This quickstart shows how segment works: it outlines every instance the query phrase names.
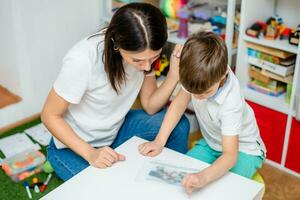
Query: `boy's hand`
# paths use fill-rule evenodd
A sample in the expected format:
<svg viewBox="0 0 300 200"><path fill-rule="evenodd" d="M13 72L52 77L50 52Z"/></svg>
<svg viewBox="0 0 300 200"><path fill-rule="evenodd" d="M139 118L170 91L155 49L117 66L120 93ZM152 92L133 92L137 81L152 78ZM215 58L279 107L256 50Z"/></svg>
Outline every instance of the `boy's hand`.
<svg viewBox="0 0 300 200"><path fill-rule="evenodd" d="M204 186L208 183L208 180L205 173L200 173L202 172L198 173L187 174L182 181L182 185L184 188L186 192L189 196L191 196L192 192L196 190L198 190Z"/></svg>
<svg viewBox="0 0 300 200"><path fill-rule="evenodd" d="M140 145L139 146L139 151L142 155L147 156L153 157L159 154L159 152L160 154L163 148L164 148L164 144L161 143L156 140L155 140L151 142L146 142Z"/></svg>
<svg viewBox="0 0 300 200"><path fill-rule="evenodd" d="M91 166L99 168L104 168L111 167L115 162L119 161L123 161L125 160L125 156L121 154L118 153L111 148L109 147L104 147L97 149L93 148L93 149L90 154L88 161Z"/></svg>
<svg viewBox="0 0 300 200"><path fill-rule="evenodd" d="M177 44L174 49L171 55L170 60L170 68L168 74L168 76L171 76L173 80L179 81L179 65L181 53L183 46L184 45Z"/></svg>

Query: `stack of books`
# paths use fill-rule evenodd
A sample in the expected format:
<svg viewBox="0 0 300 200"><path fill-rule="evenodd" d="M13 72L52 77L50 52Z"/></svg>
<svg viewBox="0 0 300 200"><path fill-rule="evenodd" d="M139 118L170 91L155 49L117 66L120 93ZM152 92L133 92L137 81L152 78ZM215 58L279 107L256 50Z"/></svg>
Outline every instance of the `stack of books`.
<svg viewBox="0 0 300 200"><path fill-rule="evenodd" d="M249 74L250 80L248 84L248 87L259 92L272 96L279 96L286 92L290 93L289 89L290 90L293 78L293 75L295 67L296 55L291 53L271 48L248 42L247 44L248 52L248 63L251 65L249 69ZM289 94L285 97L289 102L290 94Z"/></svg>

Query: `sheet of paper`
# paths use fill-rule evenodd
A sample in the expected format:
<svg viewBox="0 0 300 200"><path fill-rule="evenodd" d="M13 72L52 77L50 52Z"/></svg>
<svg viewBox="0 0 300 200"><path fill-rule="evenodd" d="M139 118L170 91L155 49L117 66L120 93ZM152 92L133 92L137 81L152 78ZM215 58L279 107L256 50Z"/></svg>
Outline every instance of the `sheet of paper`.
<svg viewBox="0 0 300 200"><path fill-rule="evenodd" d="M144 180L149 180L162 182L177 186L181 185L182 178L183 179L187 173L192 173L199 172L199 170L195 169L187 168L179 166L172 165L170 164L164 163L158 160L154 161L149 161L144 164L138 175L137 180L141 181Z"/></svg>
<svg viewBox="0 0 300 200"><path fill-rule="evenodd" d="M23 133L18 133L1 139L0 142L0 149L5 156L7 158L30 149L39 150L41 147L37 144L33 143L27 135Z"/></svg>
<svg viewBox="0 0 300 200"><path fill-rule="evenodd" d="M28 135L32 137L35 141L44 146L46 146L50 143L51 137L52 136L50 132L48 130L44 125L43 123L42 123L35 126L25 130L24 132Z"/></svg>

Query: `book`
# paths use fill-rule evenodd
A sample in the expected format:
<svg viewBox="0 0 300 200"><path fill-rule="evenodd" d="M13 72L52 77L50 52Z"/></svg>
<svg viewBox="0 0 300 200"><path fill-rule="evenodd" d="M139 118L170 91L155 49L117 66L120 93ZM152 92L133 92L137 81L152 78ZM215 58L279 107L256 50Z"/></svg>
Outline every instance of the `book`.
<svg viewBox="0 0 300 200"><path fill-rule="evenodd" d="M43 123L37 125L25 130L24 132L35 140L35 141L44 146L47 146L50 142L52 135L44 125Z"/></svg>
<svg viewBox="0 0 300 200"><path fill-rule="evenodd" d="M267 76L262 74L260 69L257 68L252 66L253 67L249 67L248 73L250 78L255 79L261 81L265 83L270 83L273 79Z"/></svg>
<svg viewBox="0 0 300 200"><path fill-rule="evenodd" d="M261 70L261 74L269 77L275 80L283 82L283 83L292 84L293 80L293 75L285 76L287 77L280 76L278 75L263 69Z"/></svg>
<svg viewBox="0 0 300 200"><path fill-rule="evenodd" d="M285 87L283 86L277 87L274 91L274 88L269 88L262 86L264 85L259 85L259 83L255 80L250 81L247 85L248 87L249 88L256 91L267 95L274 96L278 96L282 95L285 91Z"/></svg>
<svg viewBox="0 0 300 200"><path fill-rule="evenodd" d="M256 58L252 56L248 56L248 62L253 65L269 71L278 75L286 77L287 76L293 74L295 66L296 65L292 65L287 67L276 64L260 59Z"/></svg>
<svg viewBox="0 0 300 200"><path fill-rule="evenodd" d="M249 48L262 52L268 54L279 57L279 58L286 59L292 56L295 56L295 54L288 52L273 48L268 47L261 45L256 44L251 42L246 42L246 46Z"/></svg>
<svg viewBox="0 0 300 200"><path fill-rule="evenodd" d="M247 51L248 55L248 56L252 56L258 58L272 63L277 64L284 66L289 66L294 65L296 61L296 57L294 56L292 56L286 59L279 58L279 57L264 53L250 48L249 47Z"/></svg>
<svg viewBox="0 0 300 200"><path fill-rule="evenodd" d="M249 68L249 77L255 79L268 83L269 82L272 80L276 80L284 83L291 84L292 84L293 80L293 75L285 76L287 77L280 76L278 75L261 68L251 65Z"/></svg>

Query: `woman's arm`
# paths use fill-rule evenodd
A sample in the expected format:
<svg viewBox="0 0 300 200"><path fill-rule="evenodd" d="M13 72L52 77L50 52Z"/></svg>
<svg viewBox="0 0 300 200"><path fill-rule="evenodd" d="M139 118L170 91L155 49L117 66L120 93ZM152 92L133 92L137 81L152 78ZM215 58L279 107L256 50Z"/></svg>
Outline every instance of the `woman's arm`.
<svg viewBox="0 0 300 200"><path fill-rule="evenodd" d="M125 159L125 157L119 154L109 147L104 147L97 149L93 147L78 136L64 119L63 115L66 111L69 105L69 103L57 94L53 88L49 94L43 109L41 117L44 124L55 137L83 158L90 164L95 167L104 168L111 166L114 162Z"/></svg>
<svg viewBox="0 0 300 200"><path fill-rule="evenodd" d="M181 53L182 47L181 45L176 45L171 57L170 65L170 69L166 79L158 89L157 87L156 80L155 76L146 76L143 84L141 90L140 95L141 103L145 111L149 114L153 114L159 111L168 101L179 80L179 58Z"/></svg>
<svg viewBox="0 0 300 200"><path fill-rule="evenodd" d="M64 144L75 152L82 157L87 160L89 155L93 148L92 146L83 140L78 136L64 119L63 115L66 111L69 105L69 103L57 94L53 88L48 96L42 112L41 117L42 121L52 134L54 136Z"/></svg>

